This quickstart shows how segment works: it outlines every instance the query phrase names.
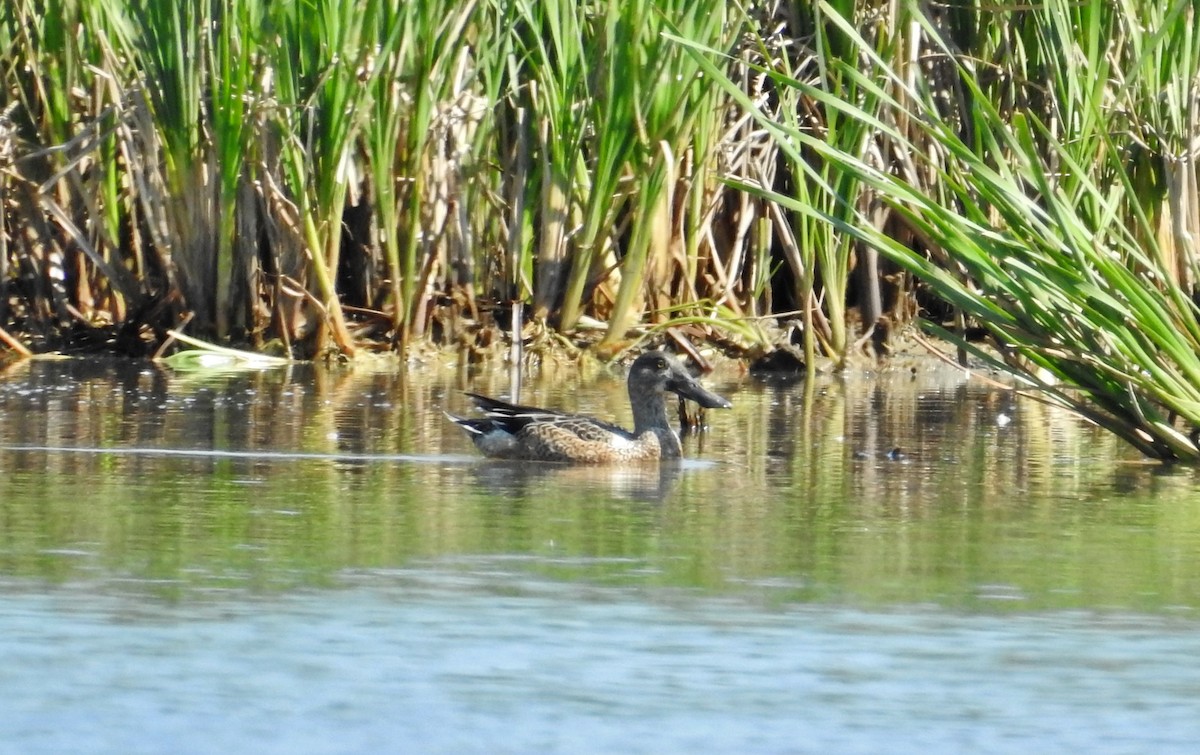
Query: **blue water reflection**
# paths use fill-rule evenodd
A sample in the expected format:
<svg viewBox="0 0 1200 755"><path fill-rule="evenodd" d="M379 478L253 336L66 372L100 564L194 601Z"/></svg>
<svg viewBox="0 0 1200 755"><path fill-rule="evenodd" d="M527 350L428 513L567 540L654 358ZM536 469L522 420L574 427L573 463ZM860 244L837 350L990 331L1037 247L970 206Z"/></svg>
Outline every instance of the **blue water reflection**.
<svg viewBox="0 0 1200 755"><path fill-rule="evenodd" d="M773 611L734 599L716 600L669 592L651 594L533 581L477 563L471 572L437 569L348 575L337 590L250 601L215 595L179 606L69 591L7 595L0 619L3 688L15 692L0 712L0 731L23 752L412 752L416 753L973 752L1191 752L1200 735L1194 704L1200 691L1200 670L1183 661L1200 653L1200 635L1190 621L1122 614L962 615L916 608L871 611L825 606L793 606Z"/></svg>

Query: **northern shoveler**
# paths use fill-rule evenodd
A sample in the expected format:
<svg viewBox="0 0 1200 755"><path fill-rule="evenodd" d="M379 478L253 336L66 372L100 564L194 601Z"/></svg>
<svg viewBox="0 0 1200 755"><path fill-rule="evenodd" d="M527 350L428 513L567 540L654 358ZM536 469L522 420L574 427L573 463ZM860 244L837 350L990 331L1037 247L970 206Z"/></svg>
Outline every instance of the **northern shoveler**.
<svg viewBox="0 0 1200 755"><path fill-rule="evenodd" d="M704 408L731 408L729 401L703 388L678 360L664 352L654 351L642 355L635 360L628 375L628 390L634 421L632 432L610 423L587 416L516 405L474 393L467 393L486 417L475 419L446 415L470 434L475 445L486 456L503 459L552 461L585 464L598 464L676 459L681 456L681 443L667 418L665 392L669 391L694 401Z"/></svg>

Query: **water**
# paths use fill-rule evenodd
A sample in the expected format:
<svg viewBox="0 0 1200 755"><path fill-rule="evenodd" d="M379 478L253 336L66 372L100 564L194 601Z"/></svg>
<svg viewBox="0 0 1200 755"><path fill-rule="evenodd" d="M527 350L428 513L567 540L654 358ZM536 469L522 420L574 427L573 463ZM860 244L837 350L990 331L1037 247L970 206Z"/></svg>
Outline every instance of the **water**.
<svg viewBox="0 0 1200 755"><path fill-rule="evenodd" d="M655 470L569 469L481 462L440 410L464 411L461 388L501 393L507 378L432 367L404 377L385 371L301 368L244 375L183 376L129 363L38 362L12 366L0 381L0 750L8 752L1029 752L1191 752L1199 736L1200 499L1193 470L1144 464L1107 436L1075 420L936 370L825 380L811 393L728 376L706 381L736 403L734 411L709 413L710 432L685 441L686 465ZM577 383L548 378L528 385L524 400L627 419L620 381L601 374Z"/></svg>

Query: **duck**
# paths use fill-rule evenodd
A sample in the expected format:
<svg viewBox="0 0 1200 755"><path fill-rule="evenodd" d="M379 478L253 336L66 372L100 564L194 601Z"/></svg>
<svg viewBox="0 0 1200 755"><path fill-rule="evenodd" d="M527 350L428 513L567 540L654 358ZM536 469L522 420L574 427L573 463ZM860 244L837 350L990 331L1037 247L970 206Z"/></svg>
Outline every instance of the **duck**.
<svg viewBox="0 0 1200 755"><path fill-rule="evenodd" d="M639 356L632 364L627 379L627 386L634 422L633 431L590 416L518 405L475 393L466 394L483 414L483 418L464 418L446 413L449 419L467 432L476 447L484 456L495 459L541 461L591 465L672 460L682 458L681 440L668 421L665 394L671 392L706 409L732 409L730 401L704 388L676 357L664 351L650 351Z"/></svg>

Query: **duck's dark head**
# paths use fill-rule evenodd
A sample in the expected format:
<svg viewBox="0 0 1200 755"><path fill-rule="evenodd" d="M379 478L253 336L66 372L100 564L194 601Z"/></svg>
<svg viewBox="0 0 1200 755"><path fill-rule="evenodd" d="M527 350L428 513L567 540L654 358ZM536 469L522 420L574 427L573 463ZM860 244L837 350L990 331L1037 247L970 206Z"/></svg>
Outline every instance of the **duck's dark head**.
<svg viewBox="0 0 1200 755"><path fill-rule="evenodd" d="M660 394L664 391L669 391L696 402L702 407L711 409L722 408L731 408L732 404L724 398L707 390L692 376L678 359L664 352L652 351L639 356L631 367L628 382L631 399L650 394Z"/></svg>

